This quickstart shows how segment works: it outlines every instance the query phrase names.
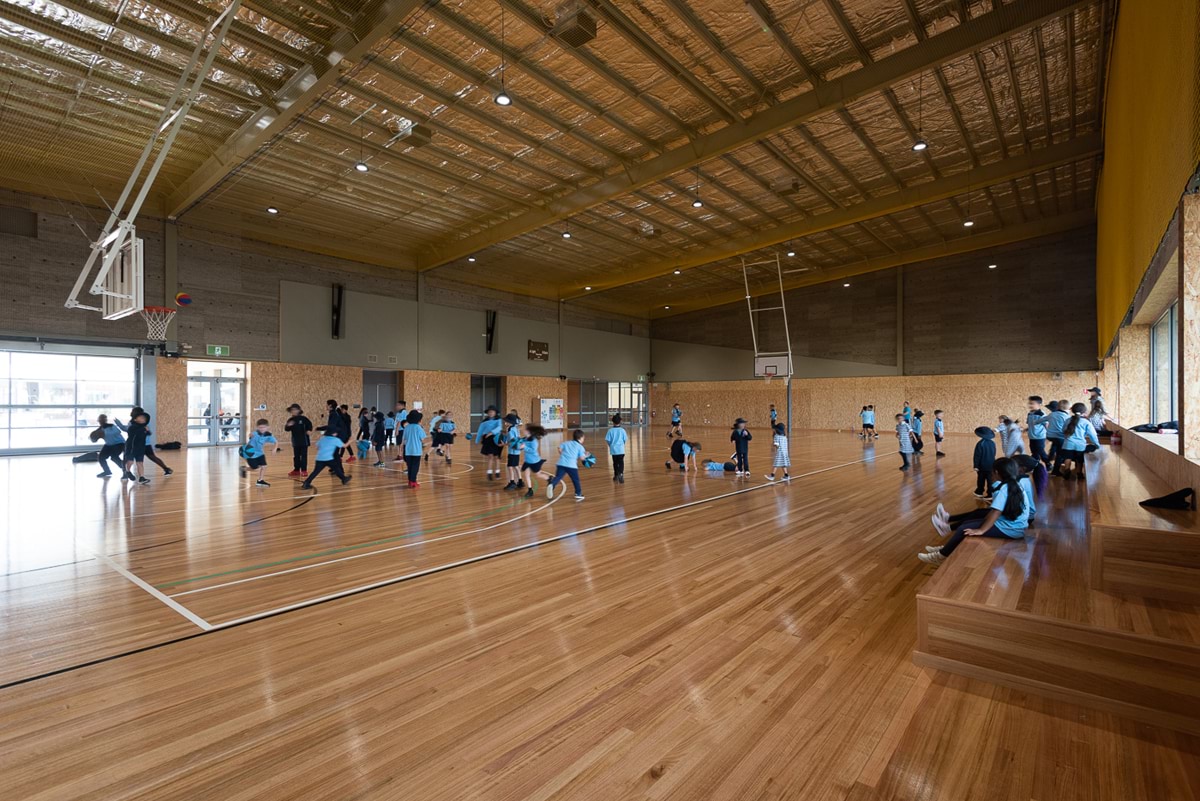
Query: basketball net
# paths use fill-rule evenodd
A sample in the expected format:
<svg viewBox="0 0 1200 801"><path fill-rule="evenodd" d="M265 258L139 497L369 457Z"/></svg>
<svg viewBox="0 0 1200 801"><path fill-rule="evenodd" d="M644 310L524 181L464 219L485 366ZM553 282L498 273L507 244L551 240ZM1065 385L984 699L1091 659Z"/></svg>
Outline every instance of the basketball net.
<svg viewBox="0 0 1200 801"><path fill-rule="evenodd" d="M764 373L763 377L765 382L765 383L769 384L776 375L773 373Z"/></svg>
<svg viewBox="0 0 1200 801"><path fill-rule="evenodd" d="M177 310L166 307L148 306L141 310L141 315L146 322L148 331L147 339L165 341L167 329Z"/></svg>

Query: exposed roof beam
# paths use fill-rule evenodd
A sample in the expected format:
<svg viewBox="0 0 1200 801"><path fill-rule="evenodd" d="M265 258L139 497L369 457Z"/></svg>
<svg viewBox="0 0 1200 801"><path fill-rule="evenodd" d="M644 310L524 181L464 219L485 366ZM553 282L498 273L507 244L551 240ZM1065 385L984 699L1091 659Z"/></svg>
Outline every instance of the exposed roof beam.
<svg viewBox="0 0 1200 801"><path fill-rule="evenodd" d="M971 187L989 186L1090 157L1101 151L1100 136L1093 134L1087 136L1002 160L884 195L877 196L858 204L786 225L763 231L677 259L639 265L593 282L594 291L602 291L672 273L676 269L685 269L733 257L769 246L854 224L877 217L961 195Z"/></svg>
<svg viewBox="0 0 1200 801"><path fill-rule="evenodd" d="M973 234L933 245L861 261L830 269L808 270L794 277L784 279L785 290L829 282L872 272L949 256L978 251L1081 228L1094 224L1095 216L1091 209L1081 211L999 229L981 234ZM657 305L648 310L651 318L661 318L742 301L746 293L744 288L685 300L672 300L669 313ZM777 283L769 282L759 287L751 286L750 295L757 297L780 292Z"/></svg>
<svg viewBox="0 0 1200 801"><path fill-rule="evenodd" d="M1084 5L1093 0L1020 0L980 15L966 23L846 75L819 84L811 91L767 108L738 123L731 124L650 159L628 166L621 172L546 203L544 208L521 214L504 223L426 251L418 257L419 270L427 270L625 194L729 152L775 132L838 109L893 84L1007 38L1016 33Z"/></svg>
<svg viewBox="0 0 1200 801"><path fill-rule="evenodd" d="M274 96L271 105L264 105L255 113L166 200L165 212L169 219L177 218L275 137L284 131L352 68L373 51L380 41L395 34L406 18L431 0L384 0L370 6L356 17L353 30L343 31L337 43L324 51L320 59L298 70Z"/></svg>

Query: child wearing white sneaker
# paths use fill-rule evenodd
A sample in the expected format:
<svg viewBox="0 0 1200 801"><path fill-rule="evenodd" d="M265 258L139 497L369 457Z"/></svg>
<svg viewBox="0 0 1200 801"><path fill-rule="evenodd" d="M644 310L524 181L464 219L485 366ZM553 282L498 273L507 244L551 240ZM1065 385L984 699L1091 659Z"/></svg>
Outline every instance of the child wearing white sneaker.
<svg viewBox="0 0 1200 801"><path fill-rule="evenodd" d="M583 443L585 436L583 430L577 429L572 432L571 439L563 442L559 447L560 456L557 463L555 476L547 482L546 492L549 499L553 499L554 488L562 479L564 475L570 477L574 488L576 501L584 500L578 469L579 460L588 458L592 455L584 448Z"/></svg>
<svg viewBox="0 0 1200 801"><path fill-rule="evenodd" d="M790 459L786 429L784 423L776 423L773 427L773 468L771 473L764 477L773 482L776 478L776 471L782 468L784 480L789 480Z"/></svg>

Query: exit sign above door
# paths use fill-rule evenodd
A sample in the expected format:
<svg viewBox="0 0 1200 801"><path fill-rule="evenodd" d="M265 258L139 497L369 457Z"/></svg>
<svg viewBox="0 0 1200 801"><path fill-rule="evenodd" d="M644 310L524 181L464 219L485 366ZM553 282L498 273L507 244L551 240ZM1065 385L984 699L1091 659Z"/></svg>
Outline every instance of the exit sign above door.
<svg viewBox="0 0 1200 801"><path fill-rule="evenodd" d="M230 356L231 350L229 345L218 345L208 344L206 347L206 355L211 356L226 357Z"/></svg>

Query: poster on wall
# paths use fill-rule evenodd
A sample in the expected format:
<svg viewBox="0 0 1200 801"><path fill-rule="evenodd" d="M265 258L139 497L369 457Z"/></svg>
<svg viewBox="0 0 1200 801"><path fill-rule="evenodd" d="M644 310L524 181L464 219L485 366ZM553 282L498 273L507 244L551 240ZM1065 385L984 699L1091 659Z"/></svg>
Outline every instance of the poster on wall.
<svg viewBox="0 0 1200 801"><path fill-rule="evenodd" d="M562 430L565 424L564 401L559 399L540 398L540 410L539 417L541 426L548 430Z"/></svg>

